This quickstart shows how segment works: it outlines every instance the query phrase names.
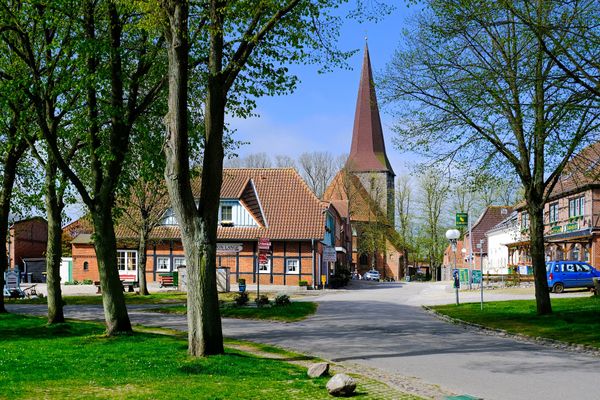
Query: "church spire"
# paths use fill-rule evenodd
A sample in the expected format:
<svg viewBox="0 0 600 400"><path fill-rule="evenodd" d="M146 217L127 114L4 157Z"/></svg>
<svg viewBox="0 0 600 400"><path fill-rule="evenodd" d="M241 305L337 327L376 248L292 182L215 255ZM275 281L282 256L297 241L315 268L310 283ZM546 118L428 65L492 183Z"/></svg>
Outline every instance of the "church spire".
<svg viewBox="0 0 600 400"><path fill-rule="evenodd" d="M369 54L368 45L365 40L365 48L357 101L354 124L351 150L346 165L353 172L388 172L392 175L395 175L387 157L385 150L385 146L373 79Z"/></svg>

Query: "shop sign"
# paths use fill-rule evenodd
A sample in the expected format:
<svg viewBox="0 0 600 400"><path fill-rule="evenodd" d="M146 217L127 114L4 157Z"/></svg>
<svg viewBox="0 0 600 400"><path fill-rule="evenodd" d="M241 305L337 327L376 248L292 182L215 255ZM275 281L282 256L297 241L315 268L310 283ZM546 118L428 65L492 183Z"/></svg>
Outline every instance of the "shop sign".
<svg viewBox="0 0 600 400"><path fill-rule="evenodd" d="M242 243L217 243L217 253L222 254L233 254L238 253L242 250L243 246Z"/></svg>
<svg viewBox="0 0 600 400"><path fill-rule="evenodd" d="M554 234L561 233L563 228L559 225L555 225L551 227L549 232L550 234Z"/></svg>
<svg viewBox="0 0 600 400"><path fill-rule="evenodd" d="M579 223L577 222L572 222L565 225L564 230L566 232L570 232L575 231L579 229Z"/></svg>

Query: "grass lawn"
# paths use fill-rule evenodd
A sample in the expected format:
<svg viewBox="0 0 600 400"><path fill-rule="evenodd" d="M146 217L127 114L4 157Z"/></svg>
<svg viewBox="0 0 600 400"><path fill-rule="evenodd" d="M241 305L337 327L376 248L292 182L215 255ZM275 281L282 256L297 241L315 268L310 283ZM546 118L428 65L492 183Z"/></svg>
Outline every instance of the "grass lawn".
<svg viewBox="0 0 600 400"><path fill-rule="evenodd" d="M450 317L496 329L502 329L512 333L517 333L529 336L553 339L568 343L588 345L600 348L600 297L587 296L587 297L552 299L553 314L544 316L537 316L535 300L521 300L490 302L484 304L484 310L480 311L480 303L469 303L458 305L447 305L431 307L436 311Z"/></svg>
<svg viewBox="0 0 600 400"><path fill-rule="evenodd" d="M325 388L326 378L308 380L305 369L279 360L263 358L228 348L225 355L196 359L188 358L186 341L178 337L138 332L131 336L103 337L104 327L96 323L73 322L51 326L46 325L45 319L3 313L0 317L0 391L2 399L70 399L89 398L112 399L281 399L324 399L329 397ZM370 397L364 393L362 397Z"/></svg>
<svg viewBox="0 0 600 400"><path fill-rule="evenodd" d="M317 304L313 302L292 302L290 305L282 306L244 307L225 306L221 308L221 316L228 318L258 319L265 320L272 320L288 322L300 321L315 313L317 308ZM177 305L151 309L149 311L164 313L185 314L187 310L185 305Z"/></svg>

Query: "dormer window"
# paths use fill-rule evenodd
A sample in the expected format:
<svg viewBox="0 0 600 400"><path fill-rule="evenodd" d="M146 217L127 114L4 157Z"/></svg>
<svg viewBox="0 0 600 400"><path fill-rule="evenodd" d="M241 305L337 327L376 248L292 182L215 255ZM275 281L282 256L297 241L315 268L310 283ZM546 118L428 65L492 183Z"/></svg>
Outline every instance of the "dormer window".
<svg viewBox="0 0 600 400"><path fill-rule="evenodd" d="M168 208L164 213L161 221L161 225L178 225L177 218L176 220L175 214L172 208Z"/></svg>
<svg viewBox="0 0 600 400"><path fill-rule="evenodd" d="M223 204L222 206L221 204L221 225L224 226L232 226L233 224L233 209L232 205L227 204Z"/></svg>

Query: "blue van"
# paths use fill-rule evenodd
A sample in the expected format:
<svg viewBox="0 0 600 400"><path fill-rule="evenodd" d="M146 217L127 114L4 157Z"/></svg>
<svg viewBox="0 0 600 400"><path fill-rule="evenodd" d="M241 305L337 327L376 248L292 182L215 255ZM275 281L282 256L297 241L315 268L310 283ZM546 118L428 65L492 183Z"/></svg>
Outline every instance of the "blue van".
<svg viewBox="0 0 600 400"><path fill-rule="evenodd" d="M594 286L593 281L593 277L600 277L600 272L587 263L579 261L552 261L546 263L546 266L548 285L555 293L562 293L565 288L575 288L586 287L591 288Z"/></svg>

